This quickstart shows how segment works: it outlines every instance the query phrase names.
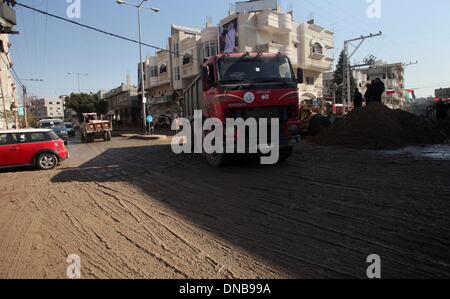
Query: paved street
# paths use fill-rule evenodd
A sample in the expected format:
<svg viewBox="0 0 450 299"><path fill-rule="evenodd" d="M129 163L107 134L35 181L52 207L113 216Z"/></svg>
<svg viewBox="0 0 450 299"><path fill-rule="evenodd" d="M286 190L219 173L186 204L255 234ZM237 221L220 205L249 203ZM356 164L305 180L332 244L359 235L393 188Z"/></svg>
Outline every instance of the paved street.
<svg viewBox="0 0 450 299"><path fill-rule="evenodd" d="M450 161L416 157L403 153L391 154L320 147L304 144L296 150L294 157L284 165L263 167L251 161L235 162L221 170L209 167L202 158L184 155L175 157L166 141L148 141L131 138L117 137L110 143L83 144L76 142L70 143L71 158L54 171L46 172L25 169L0 171L0 278L66 278L67 255L78 254L81 258L82 278L366 278L367 255L378 254L382 258L382 278L450 277L450 188L448 177Z"/></svg>

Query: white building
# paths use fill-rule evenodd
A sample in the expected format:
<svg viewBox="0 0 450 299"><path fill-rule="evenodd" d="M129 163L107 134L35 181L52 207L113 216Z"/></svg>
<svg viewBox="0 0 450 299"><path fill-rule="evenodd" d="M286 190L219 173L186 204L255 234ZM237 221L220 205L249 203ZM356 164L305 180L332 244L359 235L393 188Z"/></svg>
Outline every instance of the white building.
<svg viewBox="0 0 450 299"><path fill-rule="evenodd" d="M58 97L54 99L35 99L30 102L30 111L39 119L64 119L64 101Z"/></svg>
<svg viewBox="0 0 450 299"><path fill-rule="evenodd" d="M11 128L14 124L14 113L11 108L13 106L17 106L17 90L16 84L12 76L11 69L11 63L10 50L11 44L9 41L9 36L6 34L0 34L0 129L6 129L6 125L5 112L8 120L8 128Z"/></svg>
<svg viewBox="0 0 450 299"><path fill-rule="evenodd" d="M283 12L274 0L240 2L236 4L236 11L231 11L228 16L219 22L218 26L213 26L210 21L203 30L172 25L168 46L171 52L161 51L154 56L148 57L146 62L145 81L146 90L149 101L149 109L152 114L176 114L179 110L178 99L184 90L200 72L200 67L204 58L223 52L227 46L232 47L235 52L252 52L281 53L287 55L290 59L294 68L301 67L304 71L304 83L299 85L300 100L319 98L323 96L323 73L330 70L334 61L329 51L334 48L334 33L316 24L312 21L301 23L294 22L293 12ZM231 46L224 44L224 39L220 38L221 33L232 30L235 40Z"/></svg>
<svg viewBox="0 0 450 299"><path fill-rule="evenodd" d="M354 69L353 74L360 92L364 95L367 89L366 85L371 83L374 80L378 78L382 80L385 85L386 91L383 95L382 102L387 106L394 109L405 109L410 103L407 102L408 98L407 94L408 92L405 88L405 66L401 63L391 63L391 64L380 61L377 61L373 66ZM323 78L324 84L324 97L329 100L332 100L333 95L333 91L335 91L334 82L334 73L332 72L325 73ZM335 99L340 103L341 99Z"/></svg>

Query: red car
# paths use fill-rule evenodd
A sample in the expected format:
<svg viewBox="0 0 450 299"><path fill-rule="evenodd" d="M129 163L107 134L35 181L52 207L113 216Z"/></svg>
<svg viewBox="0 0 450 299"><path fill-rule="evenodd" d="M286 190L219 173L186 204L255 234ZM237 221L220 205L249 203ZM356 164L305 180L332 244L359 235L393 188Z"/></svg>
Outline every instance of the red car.
<svg viewBox="0 0 450 299"><path fill-rule="evenodd" d="M28 129L24 130L20 130L0 131L0 168L8 167L27 166L34 166L42 170L49 170L55 168L60 162L69 158L69 153L62 140L54 131L47 129Z"/></svg>

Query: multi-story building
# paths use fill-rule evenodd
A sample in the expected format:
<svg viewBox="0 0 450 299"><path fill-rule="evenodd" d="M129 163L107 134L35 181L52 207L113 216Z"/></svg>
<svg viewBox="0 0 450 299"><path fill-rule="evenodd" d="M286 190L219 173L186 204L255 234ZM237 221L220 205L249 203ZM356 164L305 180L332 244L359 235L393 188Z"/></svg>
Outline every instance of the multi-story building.
<svg viewBox="0 0 450 299"><path fill-rule="evenodd" d="M64 100L59 98L55 99L47 99L41 98L43 99L35 99L30 102L30 110L39 120L46 119L64 119Z"/></svg>
<svg viewBox="0 0 450 299"><path fill-rule="evenodd" d="M15 124L14 117L14 113L18 106L16 102L16 85L12 77L11 70L12 63L10 53L11 44L9 40L9 34L14 33L13 28L16 24L16 15L13 6L14 1L0 1L0 129L10 128Z"/></svg>
<svg viewBox="0 0 450 299"><path fill-rule="evenodd" d="M107 101L108 105L108 114L109 118L119 124L130 125L139 125L142 121L141 111L142 111L141 105L139 101L138 90L137 86L132 86L128 79L128 83L123 83L118 87L104 94L103 100Z"/></svg>
<svg viewBox="0 0 450 299"><path fill-rule="evenodd" d="M230 11L228 16L219 22L218 26L213 26L210 21L203 30L172 25L168 46L171 53L162 50L154 56L148 58L145 64L146 70L146 92L149 99L150 113L155 114L177 114L179 110L178 99L184 90L200 72L200 67L204 58L215 55L219 52L258 52L281 53L287 55L290 59L294 68L301 67L304 72L304 83L299 85L299 95L301 100L319 98L323 96L323 73L330 70L334 61L330 52L334 45L332 32L316 24L312 21L301 23L295 23L292 12L283 12L274 0L262 0L236 3L236 11ZM168 67L167 73L161 73L161 66Z"/></svg>
<svg viewBox="0 0 450 299"><path fill-rule="evenodd" d="M403 63L393 63L389 64L378 60L373 66L354 69L353 74L360 92L364 95L367 89L366 86L374 80L378 78L382 80L385 85L386 91L383 95L382 100L385 105L394 109L406 109L408 96L407 97L408 90L405 89L405 69ZM334 72L329 72L324 75L324 94L326 98L331 100L334 89L335 91L334 80Z"/></svg>
<svg viewBox="0 0 450 299"><path fill-rule="evenodd" d="M381 61L379 61L373 66L357 69L355 72L355 77L362 93L366 93L366 85L371 83L374 80L378 78L382 80L385 85L386 91L383 95L382 101L387 106L394 109L404 108L407 103L407 98L405 90L405 69L403 63L393 63L389 64Z"/></svg>

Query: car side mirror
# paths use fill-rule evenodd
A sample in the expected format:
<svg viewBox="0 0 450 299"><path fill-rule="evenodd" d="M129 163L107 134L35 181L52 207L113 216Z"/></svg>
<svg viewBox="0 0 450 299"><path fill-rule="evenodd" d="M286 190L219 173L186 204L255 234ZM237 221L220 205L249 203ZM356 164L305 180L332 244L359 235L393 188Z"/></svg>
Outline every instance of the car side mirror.
<svg viewBox="0 0 450 299"><path fill-rule="evenodd" d="M207 66L203 66L202 69L202 77L203 91L205 91L209 89L209 68Z"/></svg>
<svg viewBox="0 0 450 299"><path fill-rule="evenodd" d="M303 84L304 82L304 73L302 68L297 68L297 81L299 84Z"/></svg>

